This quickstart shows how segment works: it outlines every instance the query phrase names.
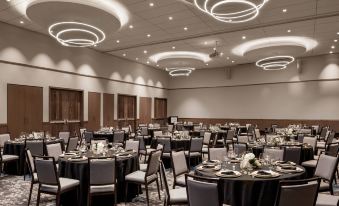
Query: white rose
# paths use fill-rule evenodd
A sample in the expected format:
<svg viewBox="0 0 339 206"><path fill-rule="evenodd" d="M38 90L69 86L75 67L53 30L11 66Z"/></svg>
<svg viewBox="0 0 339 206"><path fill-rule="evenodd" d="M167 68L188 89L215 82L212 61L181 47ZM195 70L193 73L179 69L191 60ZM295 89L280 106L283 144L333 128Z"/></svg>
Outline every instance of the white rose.
<svg viewBox="0 0 339 206"><path fill-rule="evenodd" d="M244 158L244 159L248 160L256 158L255 157L255 155L253 153L249 153L245 155Z"/></svg>

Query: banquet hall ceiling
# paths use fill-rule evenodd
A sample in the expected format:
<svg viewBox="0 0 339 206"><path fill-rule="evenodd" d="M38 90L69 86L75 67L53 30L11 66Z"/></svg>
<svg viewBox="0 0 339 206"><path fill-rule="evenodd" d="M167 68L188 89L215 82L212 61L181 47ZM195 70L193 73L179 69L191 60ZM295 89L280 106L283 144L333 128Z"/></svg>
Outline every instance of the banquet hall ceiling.
<svg viewBox="0 0 339 206"><path fill-rule="evenodd" d="M217 48L223 55L212 59L208 64L200 61L184 59L185 64L198 69L222 67L255 62L255 58L259 59L263 57L260 50L250 58L233 55L231 50L236 46L247 41L264 37L287 36L300 36L312 38L319 42L318 46L308 52L295 52L299 48L287 47L281 49L286 53L290 52L297 57L309 56L339 52L339 42L334 42L339 36L339 0L270 0L260 11L259 17L246 23L234 24L223 23L216 20L192 6L184 0L118 0L129 12L128 22L116 31L106 34L106 39L92 49L124 58L163 69L171 64L171 60L159 65L148 58L152 55L160 52L173 51L194 51L208 54L212 53L215 46L215 41L219 41ZM0 21L30 30L48 35L48 28L29 20L25 11L27 4L34 0L0 0ZM172 60L173 65L180 66L180 61ZM35 17L40 16L36 13ZM69 2L72 0L63 0ZM272 52L280 52L275 50Z"/></svg>

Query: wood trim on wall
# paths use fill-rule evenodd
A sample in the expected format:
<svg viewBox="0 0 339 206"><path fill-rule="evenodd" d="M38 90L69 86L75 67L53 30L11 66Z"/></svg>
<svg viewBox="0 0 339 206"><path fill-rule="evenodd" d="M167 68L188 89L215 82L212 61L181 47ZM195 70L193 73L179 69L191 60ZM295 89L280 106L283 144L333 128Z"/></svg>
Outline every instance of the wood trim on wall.
<svg viewBox="0 0 339 206"><path fill-rule="evenodd" d="M88 92L88 124L87 126L89 130L98 130L100 127L101 109L101 93L93 92Z"/></svg>
<svg viewBox="0 0 339 206"><path fill-rule="evenodd" d="M140 101L139 106L139 122L142 123L150 123L152 118L151 117L152 102L152 98L150 97L139 97Z"/></svg>
<svg viewBox="0 0 339 206"><path fill-rule="evenodd" d="M113 126L115 125L114 118L114 94L103 93L103 126Z"/></svg>

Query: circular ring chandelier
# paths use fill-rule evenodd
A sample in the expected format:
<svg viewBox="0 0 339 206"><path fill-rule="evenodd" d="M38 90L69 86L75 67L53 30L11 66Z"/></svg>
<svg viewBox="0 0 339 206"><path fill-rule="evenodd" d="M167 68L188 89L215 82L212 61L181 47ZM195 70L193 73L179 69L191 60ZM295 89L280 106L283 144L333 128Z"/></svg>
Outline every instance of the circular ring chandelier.
<svg viewBox="0 0 339 206"><path fill-rule="evenodd" d="M49 28L48 30L50 35L53 37L64 46L75 47L88 47L95 46L105 40L105 34L103 31L96 27L88 24L77 22L57 22L59 23L52 24ZM76 36L81 35L81 38Z"/></svg>
<svg viewBox="0 0 339 206"><path fill-rule="evenodd" d="M263 68L265 70L279 70L286 69L288 65L294 62L295 58L292 56L272 56L270 57L264 58L259 60L256 62L256 66Z"/></svg>
<svg viewBox="0 0 339 206"><path fill-rule="evenodd" d="M187 67L183 67L181 68L166 68L166 71L169 71L169 75L174 77L177 76L189 76L192 72L193 70L194 72L195 68Z"/></svg>
<svg viewBox="0 0 339 206"><path fill-rule="evenodd" d="M261 0L261 4L256 4L248 0L194 0L194 3L197 8L206 13L210 15L214 18L222 22L231 23L241 23L246 22L252 20L258 16L259 14L259 10L270 0ZM217 12L218 8L229 5L230 4L241 4L245 6L250 8L233 12Z"/></svg>

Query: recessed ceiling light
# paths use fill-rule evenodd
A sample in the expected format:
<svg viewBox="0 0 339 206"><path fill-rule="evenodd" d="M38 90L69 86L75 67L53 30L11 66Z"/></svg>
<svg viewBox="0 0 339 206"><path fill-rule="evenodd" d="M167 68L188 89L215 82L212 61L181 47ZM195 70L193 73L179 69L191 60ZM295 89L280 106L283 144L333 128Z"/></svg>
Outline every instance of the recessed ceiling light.
<svg viewBox="0 0 339 206"><path fill-rule="evenodd" d="M242 39L246 39L246 36L242 36Z"/></svg>
<svg viewBox="0 0 339 206"><path fill-rule="evenodd" d="M120 40L116 40L116 43L120 43Z"/></svg>
<svg viewBox="0 0 339 206"><path fill-rule="evenodd" d="M144 50L143 53L146 54L147 54L147 50Z"/></svg>
<svg viewBox="0 0 339 206"><path fill-rule="evenodd" d="M172 46L172 48L174 51L176 47L174 46Z"/></svg>
<svg viewBox="0 0 339 206"><path fill-rule="evenodd" d="M138 56L137 58L136 56L136 60L139 60Z"/></svg>
<svg viewBox="0 0 339 206"><path fill-rule="evenodd" d="M149 64L151 62L148 61L145 63Z"/></svg>
<svg viewBox="0 0 339 206"><path fill-rule="evenodd" d="M337 32L337 35L339 35L339 32Z"/></svg>
<svg viewBox="0 0 339 206"><path fill-rule="evenodd" d="M155 65L158 67L159 67L159 64Z"/></svg>
<svg viewBox="0 0 339 206"><path fill-rule="evenodd" d="M123 53L123 56L126 56L126 53Z"/></svg>
<svg viewBox="0 0 339 206"><path fill-rule="evenodd" d="M151 34L147 34L147 37L150 38L151 36Z"/></svg>
<svg viewBox="0 0 339 206"><path fill-rule="evenodd" d="M206 66L208 66L208 63L206 63Z"/></svg>
<svg viewBox="0 0 339 206"><path fill-rule="evenodd" d="M207 45L207 42L205 40L204 45Z"/></svg>
<svg viewBox="0 0 339 206"><path fill-rule="evenodd" d="M330 47L333 49L335 49L335 46L333 45Z"/></svg>
<svg viewBox="0 0 339 206"><path fill-rule="evenodd" d="M151 1L149 4L150 7L153 7L154 5L153 1L152 3Z"/></svg>
<svg viewBox="0 0 339 206"><path fill-rule="evenodd" d="M328 52L331 54L334 52L332 51Z"/></svg>
<svg viewBox="0 0 339 206"><path fill-rule="evenodd" d="M287 12L287 9L283 9L282 12L285 13Z"/></svg>
<svg viewBox="0 0 339 206"><path fill-rule="evenodd" d="M232 63L235 63L234 59L233 61L232 59Z"/></svg>
<svg viewBox="0 0 339 206"><path fill-rule="evenodd" d="M24 21L20 21L20 24L24 24Z"/></svg>
<svg viewBox="0 0 339 206"><path fill-rule="evenodd" d="M337 42L339 40L335 39L334 42Z"/></svg>
<svg viewBox="0 0 339 206"><path fill-rule="evenodd" d="M225 58L228 60L231 58L227 57Z"/></svg>
<svg viewBox="0 0 339 206"><path fill-rule="evenodd" d="M132 29L135 27L133 25L129 25L129 28Z"/></svg>
<svg viewBox="0 0 339 206"><path fill-rule="evenodd" d="M187 31L189 29L186 27L184 27L184 30Z"/></svg>
<svg viewBox="0 0 339 206"><path fill-rule="evenodd" d="M97 47L97 44L95 44L94 47Z"/></svg>
<svg viewBox="0 0 339 206"><path fill-rule="evenodd" d="M7 0L5 1L10 2L12 0Z"/></svg>
<svg viewBox="0 0 339 206"><path fill-rule="evenodd" d="M225 54L222 52L219 54L222 56Z"/></svg>
<svg viewBox="0 0 339 206"><path fill-rule="evenodd" d="M169 20L173 20L173 17L171 16L168 17Z"/></svg>
<svg viewBox="0 0 339 206"><path fill-rule="evenodd" d="M290 33L291 31L291 29L288 29L287 32Z"/></svg>

